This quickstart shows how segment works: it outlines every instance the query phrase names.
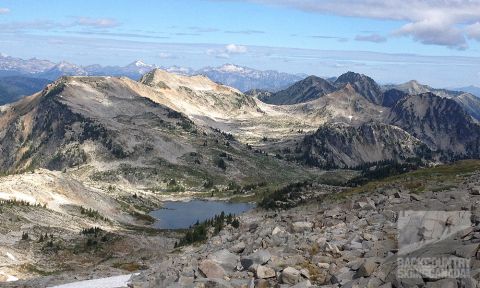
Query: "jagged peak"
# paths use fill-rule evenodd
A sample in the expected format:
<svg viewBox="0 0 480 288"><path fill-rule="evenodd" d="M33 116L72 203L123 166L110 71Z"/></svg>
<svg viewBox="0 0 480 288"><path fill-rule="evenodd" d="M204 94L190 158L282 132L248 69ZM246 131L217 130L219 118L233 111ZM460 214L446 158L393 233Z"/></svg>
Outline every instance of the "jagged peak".
<svg viewBox="0 0 480 288"><path fill-rule="evenodd" d="M374 80L368 76L365 75L360 73L349 71L341 75L336 79L335 84L350 82L353 83L353 82L362 81L368 81L376 84Z"/></svg>

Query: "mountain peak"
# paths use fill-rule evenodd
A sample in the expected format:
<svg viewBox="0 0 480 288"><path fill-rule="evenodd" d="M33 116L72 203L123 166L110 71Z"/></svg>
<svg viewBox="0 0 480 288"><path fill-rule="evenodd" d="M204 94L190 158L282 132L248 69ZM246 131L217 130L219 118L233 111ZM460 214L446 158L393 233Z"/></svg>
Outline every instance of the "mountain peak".
<svg viewBox="0 0 480 288"><path fill-rule="evenodd" d="M306 78L295 83L286 89L273 94L269 97L265 99L265 102L271 104L287 105L308 102L317 99L336 90L336 89L331 83L324 79L317 76L311 75Z"/></svg>
<svg viewBox="0 0 480 288"><path fill-rule="evenodd" d="M135 67L152 67L154 66L146 63L141 60L137 60L133 62L126 66Z"/></svg>
<svg viewBox="0 0 480 288"><path fill-rule="evenodd" d="M349 82L351 83L359 81L373 81L373 79L363 74L357 73L355 72L349 71L341 75L336 79L335 83L341 83L343 84Z"/></svg>
<svg viewBox="0 0 480 288"><path fill-rule="evenodd" d="M235 90L235 89L229 87L223 86L214 82L207 77L202 75L188 76L169 72L158 68L156 68L146 73L139 82L145 85L162 89L173 89L173 90L185 88L186 87L192 90L201 91L212 91L222 89Z"/></svg>
<svg viewBox="0 0 480 288"><path fill-rule="evenodd" d="M338 88L344 87L345 85L350 84L355 91L366 98L368 100L374 103L374 104L381 105L383 101L383 94L378 84L371 78L365 75L356 72L348 71L338 77L334 84Z"/></svg>
<svg viewBox="0 0 480 288"><path fill-rule="evenodd" d="M429 90L430 90L428 86L423 84L422 84L416 80L411 80L403 84L404 85L413 91L417 91L423 90L420 92L426 92Z"/></svg>

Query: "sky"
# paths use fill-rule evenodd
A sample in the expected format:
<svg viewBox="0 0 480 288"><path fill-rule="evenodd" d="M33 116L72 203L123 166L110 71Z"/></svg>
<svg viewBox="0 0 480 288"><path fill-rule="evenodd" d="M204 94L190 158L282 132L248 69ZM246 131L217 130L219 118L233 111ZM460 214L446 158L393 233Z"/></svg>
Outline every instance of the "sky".
<svg viewBox="0 0 480 288"><path fill-rule="evenodd" d="M138 59L148 63L164 66L183 66L197 68L231 63L263 70L271 69L292 73L304 73L327 77L351 71L367 74L381 83L399 83L414 79L436 87L480 86L480 0L338 0L334 1L312 0L146 0L142 1L112 0L53 1L41 0L0 0L0 52L14 57L29 58L35 57L58 62L63 60L77 64L125 65Z"/></svg>

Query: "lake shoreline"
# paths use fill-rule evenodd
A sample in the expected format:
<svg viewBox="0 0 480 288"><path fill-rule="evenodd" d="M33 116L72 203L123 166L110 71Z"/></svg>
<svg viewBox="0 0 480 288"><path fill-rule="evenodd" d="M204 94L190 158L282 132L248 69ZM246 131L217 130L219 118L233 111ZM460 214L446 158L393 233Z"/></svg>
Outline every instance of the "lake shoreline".
<svg viewBox="0 0 480 288"><path fill-rule="evenodd" d="M156 219L156 220L151 226L156 229L165 230L170 230L187 229L197 222L201 222L219 215L223 212L227 215L230 214L237 216L256 208L256 204L252 203L234 203L222 200L198 199L193 198L189 200L163 201L164 205L160 208L149 212L148 215Z"/></svg>

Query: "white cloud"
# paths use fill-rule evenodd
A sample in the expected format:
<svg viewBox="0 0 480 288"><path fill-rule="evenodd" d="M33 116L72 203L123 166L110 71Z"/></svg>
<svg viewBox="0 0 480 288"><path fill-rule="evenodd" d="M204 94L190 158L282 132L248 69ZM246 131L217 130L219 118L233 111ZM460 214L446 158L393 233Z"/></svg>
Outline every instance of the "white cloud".
<svg viewBox="0 0 480 288"><path fill-rule="evenodd" d="M425 44L443 45L451 48L462 49L467 47L466 36L479 40L476 23L480 22L480 0L368 0L364 1L352 0L338 0L334 1L324 0L243 0L246 1L266 4L286 6L309 12L326 13L347 16L387 20L395 20L408 22L392 34L397 35L410 36L415 40Z"/></svg>
<svg viewBox="0 0 480 288"><path fill-rule="evenodd" d="M225 47L226 52L232 54L237 54L246 53L247 51L247 47L245 46L238 45L234 44L230 44Z"/></svg>
<svg viewBox="0 0 480 288"><path fill-rule="evenodd" d="M454 26L449 26L444 23L440 23L436 21L424 20L424 21L412 23L408 23L394 33L400 35L411 35L413 39L420 42L424 44L430 44L441 45L456 49L462 50L467 48L467 44L462 30Z"/></svg>
<svg viewBox="0 0 480 288"><path fill-rule="evenodd" d="M6 14L10 13L10 9L8 8L0 8L0 14Z"/></svg>
<svg viewBox="0 0 480 288"><path fill-rule="evenodd" d="M206 54L212 56L216 56L214 57L224 59L228 59L234 54L242 54L247 53L248 50L246 46L238 45L234 44L230 44L220 49L207 49Z"/></svg>
<svg viewBox="0 0 480 288"><path fill-rule="evenodd" d="M479 41L480 41L480 22L475 22L477 23L467 26L467 34L469 38L475 39Z"/></svg>

